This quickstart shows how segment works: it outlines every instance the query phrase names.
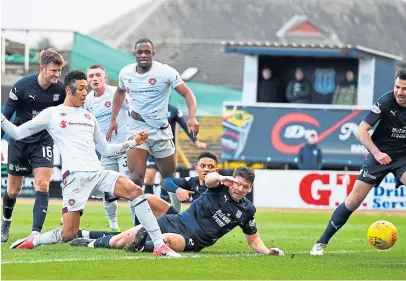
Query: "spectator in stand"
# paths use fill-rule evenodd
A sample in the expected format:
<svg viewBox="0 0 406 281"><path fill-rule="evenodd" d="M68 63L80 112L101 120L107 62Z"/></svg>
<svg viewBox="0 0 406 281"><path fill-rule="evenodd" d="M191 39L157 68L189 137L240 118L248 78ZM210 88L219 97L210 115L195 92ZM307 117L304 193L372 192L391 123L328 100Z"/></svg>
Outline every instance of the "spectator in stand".
<svg viewBox="0 0 406 281"><path fill-rule="evenodd" d="M291 103L311 103L311 95L312 87L309 81L306 80L303 73L302 69L298 68L297 67L295 74L295 79L289 82L288 86L286 90L286 99Z"/></svg>
<svg viewBox="0 0 406 281"><path fill-rule="evenodd" d="M340 84L338 86L333 96L333 99L332 104L347 105L356 105L357 103L357 81L356 81L354 76L354 72L350 70L349 69L346 73L346 77L344 81Z"/></svg>
<svg viewBox="0 0 406 281"><path fill-rule="evenodd" d="M311 133L307 140L307 143L300 149L298 157L298 166L300 170L321 170L322 166L323 157L321 149L318 146L318 137L316 133Z"/></svg>
<svg viewBox="0 0 406 281"><path fill-rule="evenodd" d="M264 68L262 71L262 77L259 82L258 87L258 102L278 102L278 90L279 82L276 77L272 77L272 72L273 71L268 68Z"/></svg>

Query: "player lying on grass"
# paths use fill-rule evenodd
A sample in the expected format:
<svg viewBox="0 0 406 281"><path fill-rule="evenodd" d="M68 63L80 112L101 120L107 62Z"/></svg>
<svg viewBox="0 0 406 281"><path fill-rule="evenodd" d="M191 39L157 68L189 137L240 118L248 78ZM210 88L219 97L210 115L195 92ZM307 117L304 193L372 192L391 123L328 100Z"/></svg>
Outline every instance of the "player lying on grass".
<svg viewBox="0 0 406 281"><path fill-rule="evenodd" d="M240 167L235 170L232 177L222 176L216 172L208 174L205 181L208 190L192 203L189 209L179 214L166 215L157 219L162 231L165 242L172 248L179 252L198 252L207 247L211 246L219 239L239 225L246 235L249 246L254 249L257 253L284 256L284 252L277 248L267 248L259 236L254 218L256 210L252 203L245 197L252 186L255 176L254 172L246 167ZM153 248L147 232L143 226L139 225L117 235L108 235L95 240L79 238L71 241L71 246L85 246L97 248L124 248L128 251L152 251Z"/></svg>
<svg viewBox="0 0 406 281"><path fill-rule="evenodd" d="M48 107L31 120L18 127L11 123L1 114L1 123L4 130L10 137L19 140L44 130L47 130L55 142L62 154L63 185L63 229L55 229L49 232L38 235L32 240L22 239L12 244L11 248L31 249L35 246L69 241L76 238L80 223L80 213L84 209L90 195L101 197L107 193L110 197L124 198L131 201L131 206L152 237L154 244L154 255L165 255L175 257L181 257L164 243L160 229L140 186L136 185L128 178L115 171L104 170L96 154L96 149L103 156L119 155L143 143L148 137L147 132L139 132L132 139L120 144L108 144L104 136L100 133L99 124L92 114L83 108L87 93L88 86L86 74L80 71L70 71L65 77L64 81L66 93L64 104L54 107Z"/></svg>
<svg viewBox="0 0 406 281"><path fill-rule="evenodd" d="M213 153L205 151L201 153L197 158L197 163L195 169L198 175L194 177L176 178L170 178L164 179L161 185L169 191L175 194L180 202L192 200L192 202L207 190L207 187L205 183L206 176L211 172L217 172L218 170L216 167L218 163L217 157ZM175 214L180 213L166 201L157 196L150 194L145 194L153 213L156 217L160 217L164 215ZM78 238L96 239L106 235L120 234L116 232L96 231L88 231L83 229L78 232ZM132 219L135 226L141 224L135 215Z"/></svg>

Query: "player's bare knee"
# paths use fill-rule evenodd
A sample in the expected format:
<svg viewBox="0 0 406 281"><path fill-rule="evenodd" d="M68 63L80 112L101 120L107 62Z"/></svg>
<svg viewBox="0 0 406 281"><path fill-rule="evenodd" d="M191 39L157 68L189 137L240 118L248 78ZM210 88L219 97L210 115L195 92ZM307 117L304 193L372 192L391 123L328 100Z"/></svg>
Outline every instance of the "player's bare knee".
<svg viewBox="0 0 406 281"><path fill-rule="evenodd" d="M19 195L21 191L21 187L12 187L8 186L7 188L7 192L10 198L15 198Z"/></svg>
<svg viewBox="0 0 406 281"><path fill-rule="evenodd" d="M144 194L142 189L139 185L133 184L129 190L128 193L129 191L129 196L132 200Z"/></svg>
<svg viewBox="0 0 406 281"><path fill-rule="evenodd" d="M20 193L22 189L22 179L18 178L16 179L12 177L8 177L7 192L10 198L16 198Z"/></svg>
<svg viewBox="0 0 406 281"><path fill-rule="evenodd" d="M136 171L132 171L131 173L130 171L130 179L136 184L140 186L144 185L143 184L143 177L140 176L142 175L139 175Z"/></svg>
<svg viewBox="0 0 406 281"><path fill-rule="evenodd" d="M185 241L183 237L177 234L169 233L165 233L167 234L162 234L162 237L166 244L172 249L178 252L180 252L184 251L185 247Z"/></svg>
<svg viewBox="0 0 406 281"><path fill-rule="evenodd" d="M345 200L345 204L348 210L355 211L362 203L365 198L360 193L356 192L351 192Z"/></svg>
<svg viewBox="0 0 406 281"><path fill-rule="evenodd" d="M46 180L35 180L35 190L39 192L49 192L49 186L50 182Z"/></svg>

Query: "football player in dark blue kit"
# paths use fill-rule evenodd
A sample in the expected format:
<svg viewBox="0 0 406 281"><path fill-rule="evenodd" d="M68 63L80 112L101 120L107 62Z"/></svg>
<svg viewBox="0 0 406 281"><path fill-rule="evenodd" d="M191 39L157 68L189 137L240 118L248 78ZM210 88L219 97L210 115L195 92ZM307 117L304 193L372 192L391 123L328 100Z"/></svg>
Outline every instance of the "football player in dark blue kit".
<svg viewBox="0 0 406 281"><path fill-rule="evenodd" d="M186 133L194 144L195 144L197 148L202 149L206 149L206 144L198 140L196 136L194 136L192 132L189 131L186 121L183 116L183 112L174 106L169 104L168 107L168 121L171 127L173 135L174 136L173 141L176 148L176 124L177 122ZM145 193L154 194L153 189L157 167L155 160L150 154L147 160L147 165L145 177L144 182L145 189ZM170 198L168 193L165 189L161 189L161 198L170 203L171 199L175 199L174 197ZM171 202L177 205L177 210L180 205L178 202Z"/></svg>
<svg viewBox="0 0 406 281"><path fill-rule="evenodd" d="M53 157L53 141L49 134L45 130L34 135L18 141L10 140L8 147L8 180L7 191L3 197L3 215L1 229L1 242L7 242L9 237L9 232L11 224L13 210L16 202L16 198L21 191L24 176L33 173L35 180L35 190L36 192L33 213L33 219L32 232L29 239L32 239L41 232L47 214L49 195L49 186L54 162ZM4 116L9 120L15 112L16 114L14 125L20 125L32 119L40 112L47 107L59 105L63 103L66 95L65 88L59 80L64 63L64 59L59 53L51 49L41 51L40 58L40 73L29 75L22 78L13 85L3 111ZM2 131L2 139L5 132Z"/></svg>
<svg viewBox="0 0 406 281"><path fill-rule="evenodd" d="M217 166L218 162L217 156L210 152L205 151L200 154L197 159L197 163L195 169L197 176L193 177L179 178L168 178L164 179L161 183L162 188L168 191L177 195L178 200L182 202L189 201L189 196L192 202L198 198L202 194L208 189L205 182L206 176L210 173L214 172L218 172Z"/></svg>
<svg viewBox="0 0 406 281"><path fill-rule="evenodd" d="M360 141L370 152L361 168L357 179L351 192L342 204L336 208L323 234L319 239L310 252L311 255L323 255L329 241L336 232L346 223L350 216L361 204L374 186L378 186L388 173L393 173L397 181L396 187L406 183L406 70L400 70L396 76L393 90L385 94L377 100L358 128L357 136ZM368 132L377 124L378 124L371 137Z"/></svg>
<svg viewBox="0 0 406 281"><path fill-rule="evenodd" d="M198 176L194 177L178 178L166 178L161 183L162 188L176 195L179 202L187 202L195 200L208 189L205 183L205 178L209 173L218 171L217 167L218 161L217 156L207 151L200 154L197 159L195 170ZM157 217L167 214L172 214L179 213L179 211L164 200L152 194L148 194L147 198L152 210ZM140 224L136 216L133 218L134 226Z"/></svg>
<svg viewBox="0 0 406 281"><path fill-rule="evenodd" d="M233 176L222 176L216 172L208 174L205 181L208 190L192 203L189 209L179 214L167 215L158 218L158 222L162 231L165 242L176 251L183 252L198 252L205 248L212 246L219 239L236 227L240 227L246 236L248 245L258 253L265 254L284 256L283 251L277 248L268 248L263 242L258 233L254 217L256 210L252 203L245 197L252 186L255 176L254 172L245 166L235 169ZM140 225L115 236L110 235L93 240L77 239L70 243L74 246L85 246L99 248L124 248L128 251L151 251L151 244L145 229Z"/></svg>

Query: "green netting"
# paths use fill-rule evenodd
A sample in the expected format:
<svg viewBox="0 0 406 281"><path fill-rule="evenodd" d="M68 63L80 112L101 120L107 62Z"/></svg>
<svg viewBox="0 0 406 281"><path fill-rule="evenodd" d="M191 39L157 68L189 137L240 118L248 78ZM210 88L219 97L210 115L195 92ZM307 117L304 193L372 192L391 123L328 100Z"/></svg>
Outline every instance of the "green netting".
<svg viewBox="0 0 406 281"><path fill-rule="evenodd" d="M25 62L25 58L24 54L14 53L12 54L6 54L5 57L5 62L8 63L24 64ZM40 52L34 50L30 50L29 53L29 63L32 64L30 63L38 64L39 62L39 58Z"/></svg>
<svg viewBox="0 0 406 281"><path fill-rule="evenodd" d="M99 41L91 37L75 32L74 35L74 42L71 53L70 64L70 70L77 69L84 71L86 71L87 67L93 64L99 64L105 67L108 78L112 80L118 80L119 73L124 66L135 62L135 59L133 55L122 50L114 48Z"/></svg>
<svg viewBox="0 0 406 281"><path fill-rule="evenodd" d="M127 65L135 62L135 58L130 54L118 49L113 48L88 36L75 32L74 37L74 43L71 54L70 65L70 69L79 69L85 71L90 64L99 64L104 66L109 80L117 80L120 70ZM222 116L222 105L223 101L241 101L242 92L237 90L225 87L203 84L192 82L187 82L187 84L192 90L196 96L198 104L198 110L197 114L200 116ZM174 105L183 111L187 115L187 109L185 101L176 91L172 91L170 99L170 103ZM113 82L112 84L117 84Z"/></svg>

